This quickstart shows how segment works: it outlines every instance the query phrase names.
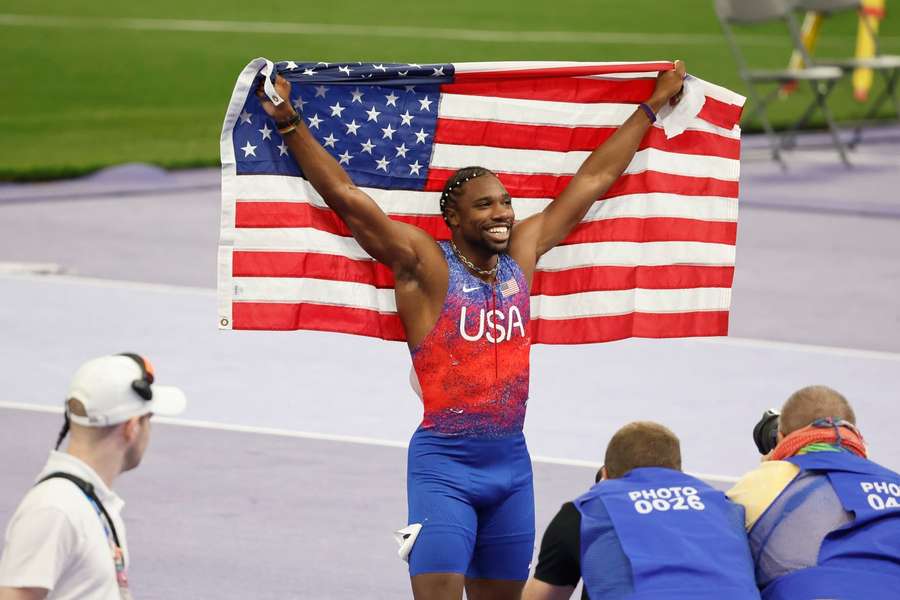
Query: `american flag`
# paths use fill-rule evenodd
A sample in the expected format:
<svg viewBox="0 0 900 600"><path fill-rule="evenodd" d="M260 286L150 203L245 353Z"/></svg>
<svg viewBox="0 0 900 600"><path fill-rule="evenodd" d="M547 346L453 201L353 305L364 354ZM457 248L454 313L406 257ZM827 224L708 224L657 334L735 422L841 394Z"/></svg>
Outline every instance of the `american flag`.
<svg viewBox="0 0 900 600"><path fill-rule="evenodd" d="M519 293L520 289L515 279L510 279L503 282L499 285L499 289L502 297L509 297Z"/></svg>
<svg viewBox="0 0 900 600"><path fill-rule="evenodd" d="M417 225L441 241L450 235L439 214L439 194L446 180L461 166L480 165L495 171L510 193L518 220L540 211L561 192L585 158L651 94L658 71L673 68L670 62L628 63L512 62L438 64L306 63L288 61L275 64L274 69L293 83L290 101L301 113L311 132L391 218ZM659 124L651 128L625 173L561 244L541 258L531 289L531 331L533 343L587 343L634 337L676 337L726 334L735 256L740 142L739 121L744 98L724 88L700 81L706 97L704 106L685 132L669 140ZM219 251L219 317L221 329L324 330L403 340L405 335L396 312L392 272L369 257L305 179L254 94L259 73L269 62L256 58L239 75L225 119L221 140L222 212Z"/></svg>

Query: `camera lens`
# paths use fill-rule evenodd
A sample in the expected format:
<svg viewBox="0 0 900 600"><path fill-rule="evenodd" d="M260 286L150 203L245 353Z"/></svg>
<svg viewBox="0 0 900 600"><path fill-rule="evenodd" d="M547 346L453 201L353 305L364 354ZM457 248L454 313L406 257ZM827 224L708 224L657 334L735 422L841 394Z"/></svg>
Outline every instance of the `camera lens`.
<svg viewBox="0 0 900 600"><path fill-rule="evenodd" d="M776 446L780 412L774 409L768 409L763 415L757 424L753 427L753 440L761 455L765 455L772 451Z"/></svg>

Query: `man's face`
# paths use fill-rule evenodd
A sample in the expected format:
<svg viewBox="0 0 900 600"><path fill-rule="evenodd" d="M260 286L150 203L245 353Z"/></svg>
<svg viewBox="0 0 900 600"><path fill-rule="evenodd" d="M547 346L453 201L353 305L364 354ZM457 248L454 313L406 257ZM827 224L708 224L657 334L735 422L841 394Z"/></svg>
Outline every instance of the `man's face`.
<svg viewBox="0 0 900 600"><path fill-rule="evenodd" d="M457 198L449 216L450 223L454 233L458 232L470 245L483 248L493 253L504 252L508 247L511 230L515 218L509 194L500 181L492 174L485 174L471 180L464 185L461 196Z"/></svg>

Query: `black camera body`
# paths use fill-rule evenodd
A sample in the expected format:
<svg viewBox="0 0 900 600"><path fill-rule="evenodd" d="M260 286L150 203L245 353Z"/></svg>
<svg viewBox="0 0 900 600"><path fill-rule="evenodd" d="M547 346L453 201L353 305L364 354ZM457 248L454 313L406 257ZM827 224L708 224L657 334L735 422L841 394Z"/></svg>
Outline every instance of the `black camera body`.
<svg viewBox="0 0 900 600"><path fill-rule="evenodd" d="M778 444L777 436L779 428L779 422L780 412L775 409L769 409L764 412L762 417L753 429L753 439L761 455L765 455L772 451Z"/></svg>

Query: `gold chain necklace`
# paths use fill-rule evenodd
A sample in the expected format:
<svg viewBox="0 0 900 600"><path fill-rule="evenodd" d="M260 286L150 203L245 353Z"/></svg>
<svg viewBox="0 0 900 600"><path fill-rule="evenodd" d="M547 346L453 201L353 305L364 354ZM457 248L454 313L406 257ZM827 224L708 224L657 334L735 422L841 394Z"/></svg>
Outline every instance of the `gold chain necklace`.
<svg viewBox="0 0 900 600"><path fill-rule="evenodd" d="M495 276L498 270L499 264L499 259L492 269L486 270L481 269L474 264L466 257L461 253L452 240L450 240L451 246L454 252L464 265L482 277L489 277L491 278Z"/></svg>

